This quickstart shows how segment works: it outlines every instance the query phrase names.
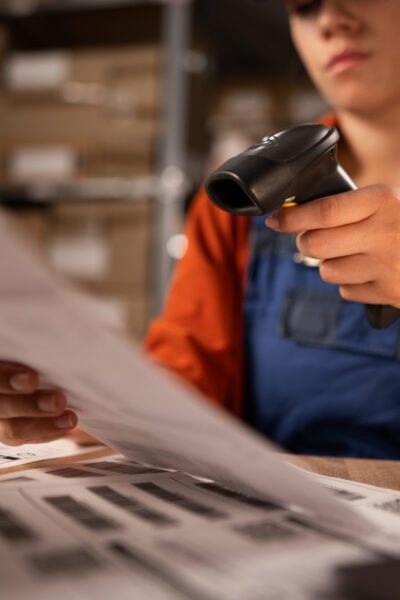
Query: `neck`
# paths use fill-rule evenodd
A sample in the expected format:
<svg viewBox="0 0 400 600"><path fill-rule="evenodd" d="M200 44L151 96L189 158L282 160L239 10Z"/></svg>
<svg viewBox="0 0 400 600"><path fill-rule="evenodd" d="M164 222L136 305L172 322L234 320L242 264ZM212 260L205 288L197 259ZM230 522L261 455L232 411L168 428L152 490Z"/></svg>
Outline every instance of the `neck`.
<svg viewBox="0 0 400 600"><path fill-rule="evenodd" d="M380 113L364 115L348 111L338 111L337 116L342 138L339 150L339 160L356 182L360 186L382 183L399 186L400 182L400 106L396 106L391 110L384 109Z"/></svg>

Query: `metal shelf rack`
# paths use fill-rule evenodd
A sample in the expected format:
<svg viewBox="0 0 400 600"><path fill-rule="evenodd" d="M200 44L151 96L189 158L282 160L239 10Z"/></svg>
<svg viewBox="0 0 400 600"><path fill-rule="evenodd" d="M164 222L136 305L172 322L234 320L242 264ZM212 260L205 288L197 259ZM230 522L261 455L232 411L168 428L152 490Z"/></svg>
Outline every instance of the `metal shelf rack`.
<svg viewBox="0 0 400 600"><path fill-rule="evenodd" d="M136 5L168 3L168 0L74 0L4 0L0 7L0 17L24 18L26 16L38 13L54 13L87 10L97 10L105 8L113 8Z"/></svg>
<svg viewBox="0 0 400 600"><path fill-rule="evenodd" d="M0 5L0 20L22 19L37 13L42 14L124 7L149 4L157 4L163 6L163 37L161 41L165 50L164 82L165 100L162 120L164 133L155 174L149 177L87 179L82 181L50 184L36 184L18 186L0 185L0 201L20 200L45 203L78 199L93 199L110 198L132 201L144 196L154 198L157 206L154 240L154 256L152 314L158 314L163 304L174 260L168 254L166 248L168 239L179 230L188 180L186 159L187 148L188 75L185 65L185 57L189 48L191 23L192 0L10 0Z"/></svg>

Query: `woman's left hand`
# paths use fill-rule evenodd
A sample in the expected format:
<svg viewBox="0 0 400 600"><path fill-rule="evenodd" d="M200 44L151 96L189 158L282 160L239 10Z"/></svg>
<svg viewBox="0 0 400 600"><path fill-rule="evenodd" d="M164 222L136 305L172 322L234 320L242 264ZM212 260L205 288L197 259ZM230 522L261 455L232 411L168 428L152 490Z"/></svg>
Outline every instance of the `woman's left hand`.
<svg viewBox="0 0 400 600"><path fill-rule="evenodd" d="M287 233L297 233L297 246L303 255L321 260L320 273L323 280L332 284L338 284L341 297L346 300L368 304L379 304L390 305L400 308L400 193L396 193L395 189L386 185L375 185L333 196L323 198L288 209L282 209L266 220L266 225L277 231Z"/></svg>
<svg viewBox="0 0 400 600"><path fill-rule="evenodd" d="M78 444L82 446L102 445L102 442L101 442L83 430L77 427L67 436Z"/></svg>

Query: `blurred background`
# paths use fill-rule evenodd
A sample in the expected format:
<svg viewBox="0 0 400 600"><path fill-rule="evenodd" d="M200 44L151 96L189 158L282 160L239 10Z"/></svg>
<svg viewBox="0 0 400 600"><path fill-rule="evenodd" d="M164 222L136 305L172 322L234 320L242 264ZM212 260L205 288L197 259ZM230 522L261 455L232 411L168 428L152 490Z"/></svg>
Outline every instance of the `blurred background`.
<svg viewBox="0 0 400 600"><path fill-rule="evenodd" d="M316 118L328 109L310 83L293 50L281 1L273 0L0 0L0 199L26 236L34 240L47 264L96 298L96 309L103 318L139 340L145 333L149 320L161 310L172 269L185 251L184 223L189 205L209 170L274 130Z"/></svg>

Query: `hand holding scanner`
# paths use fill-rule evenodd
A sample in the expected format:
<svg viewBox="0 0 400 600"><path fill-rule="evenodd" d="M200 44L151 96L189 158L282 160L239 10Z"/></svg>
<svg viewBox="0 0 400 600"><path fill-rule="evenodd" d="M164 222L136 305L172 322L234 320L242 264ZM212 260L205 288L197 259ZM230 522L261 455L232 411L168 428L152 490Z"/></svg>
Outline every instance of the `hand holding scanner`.
<svg viewBox="0 0 400 600"><path fill-rule="evenodd" d="M263 139L240 154L230 159L210 175L206 183L206 190L211 200L221 209L243 216L258 216L278 210L285 204L290 203L301 204L315 199L356 189L356 185L337 161L337 143L340 137L336 128L318 124L305 124L281 131ZM366 305L366 315L371 326L380 329L387 327L400 317L400 310L391 306L375 305Z"/></svg>

